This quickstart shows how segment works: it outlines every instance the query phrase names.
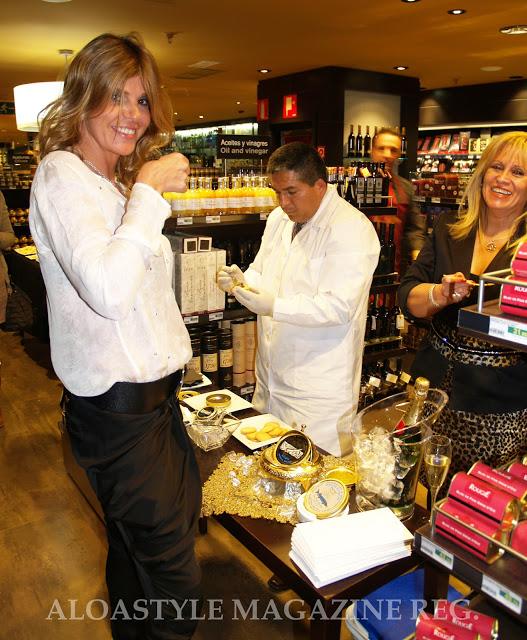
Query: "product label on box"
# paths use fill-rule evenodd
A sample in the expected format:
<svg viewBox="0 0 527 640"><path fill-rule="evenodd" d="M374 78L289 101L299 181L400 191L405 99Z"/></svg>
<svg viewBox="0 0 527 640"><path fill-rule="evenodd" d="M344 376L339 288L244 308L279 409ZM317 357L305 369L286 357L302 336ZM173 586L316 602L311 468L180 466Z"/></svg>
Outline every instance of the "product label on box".
<svg viewBox="0 0 527 640"><path fill-rule="evenodd" d="M522 607L522 598L511 590L492 579L483 573L482 578L482 582L481 591L485 593L516 613L520 615Z"/></svg>
<svg viewBox="0 0 527 640"><path fill-rule="evenodd" d="M439 563L451 570L453 569L454 558L453 555L448 552L428 539L421 536L421 551Z"/></svg>
<svg viewBox="0 0 527 640"><path fill-rule="evenodd" d="M214 312L209 314L209 321L213 321L222 320L223 318L223 312L221 311L217 312Z"/></svg>
<svg viewBox="0 0 527 640"><path fill-rule="evenodd" d="M197 315L193 315L195 316L184 316L184 323L187 324L198 324L199 322L199 316Z"/></svg>
<svg viewBox="0 0 527 640"><path fill-rule="evenodd" d="M524 323L518 322L504 318L490 317L489 328L489 335L521 344L527 345L527 328Z"/></svg>

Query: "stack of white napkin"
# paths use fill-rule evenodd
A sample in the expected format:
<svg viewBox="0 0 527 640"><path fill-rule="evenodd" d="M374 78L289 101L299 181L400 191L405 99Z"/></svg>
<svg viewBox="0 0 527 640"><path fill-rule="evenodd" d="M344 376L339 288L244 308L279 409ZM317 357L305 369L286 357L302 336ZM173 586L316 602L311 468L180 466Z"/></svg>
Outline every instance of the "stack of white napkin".
<svg viewBox="0 0 527 640"><path fill-rule="evenodd" d="M297 524L293 532L290 557L307 576L316 587L320 587L388 562L409 556L411 551L412 534L387 507L323 520Z"/></svg>

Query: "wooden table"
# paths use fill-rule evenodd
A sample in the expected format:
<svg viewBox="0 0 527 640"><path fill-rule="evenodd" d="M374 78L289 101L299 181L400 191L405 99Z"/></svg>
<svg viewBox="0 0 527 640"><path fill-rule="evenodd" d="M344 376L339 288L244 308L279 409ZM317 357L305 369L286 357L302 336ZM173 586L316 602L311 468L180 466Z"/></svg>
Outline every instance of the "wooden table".
<svg viewBox="0 0 527 640"><path fill-rule="evenodd" d="M388 563L320 588L315 587L307 577L289 558L293 526L263 519L255 519L227 514L213 517L257 558L312 607L316 606L317 617L310 621L310 637L314 640L339 640L341 621L344 617L346 607L350 600L362 598L376 589L419 564L420 560L413 554L407 558ZM246 448L231 437L223 448L207 452L196 450L203 483L216 467L223 455L230 450L249 454ZM412 533L428 521L428 513L416 504L414 515L404 523ZM350 505L351 511L356 511L353 498Z"/></svg>
<svg viewBox="0 0 527 640"><path fill-rule="evenodd" d="M339 640L341 623L350 600L359 599L419 564L421 560L415 555L388 563L317 589L289 558L293 526L263 519L255 519L222 513L214 518L271 571L293 590L309 605L316 608L317 617L310 621L310 636L312 640ZM66 469L81 491L102 519L102 512L84 471L76 462L72 454L67 433L63 433L63 450ZM233 437L222 448L207 452L195 448L202 481L205 482L227 452L234 451L249 454L248 450ZM416 504L414 515L404 523L412 533L428 521L428 513ZM351 511L356 511L353 498L350 504ZM249 411L240 415L251 415Z"/></svg>

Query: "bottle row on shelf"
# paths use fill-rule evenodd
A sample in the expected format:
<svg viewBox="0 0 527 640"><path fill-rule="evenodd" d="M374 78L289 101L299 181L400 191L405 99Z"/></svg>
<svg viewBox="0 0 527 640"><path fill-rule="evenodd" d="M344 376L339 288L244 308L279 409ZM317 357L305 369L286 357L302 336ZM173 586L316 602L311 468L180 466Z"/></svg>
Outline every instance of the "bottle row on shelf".
<svg viewBox="0 0 527 640"><path fill-rule="evenodd" d="M163 195L171 204L173 217L184 217L270 213L276 206L276 198L274 190L269 186L267 176L251 176L227 176L215 178L202 176L189 178L189 189L184 193L168 192Z"/></svg>
<svg viewBox="0 0 527 640"><path fill-rule="evenodd" d="M357 161L346 167L328 167L328 182L335 186L339 195L351 204L358 207L367 206L391 206L389 195L389 181L391 176L387 171L384 163L364 162Z"/></svg>
<svg viewBox="0 0 527 640"><path fill-rule="evenodd" d="M401 333L405 326L404 317L396 301L396 294L392 292L371 294L367 314L365 333L365 353L392 348L400 343Z"/></svg>
<svg viewBox="0 0 527 640"><path fill-rule="evenodd" d="M191 378L199 381L202 374L209 378L213 384L221 388L231 389L235 387L240 388L247 384L255 384L255 356L257 343L256 324L256 316L250 316L244 319L216 321L199 327L188 327L192 349L192 357L187 366L187 372Z"/></svg>
<svg viewBox="0 0 527 640"><path fill-rule="evenodd" d="M28 189L31 187L32 177L30 172L24 171L20 172L14 169L11 165L4 164L0 166L0 189Z"/></svg>
<svg viewBox="0 0 527 640"><path fill-rule="evenodd" d="M405 392L412 380L410 375L404 371L402 358L381 359L376 362L364 365L362 371L360 392L358 409L360 410L367 406L386 397L399 393Z"/></svg>
<svg viewBox="0 0 527 640"><path fill-rule="evenodd" d="M386 125L375 125L372 129L373 135L370 135L370 125L365 125L365 135L362 134L362 125L358 124L355 135L355 124L350 124L350 129L347 141L347 158L355 158L365 157L366 158L370 156L373 138L377 135L378 130L384 128ZM405 156L407 152L407 143L406 128L403 126L400 133L401 139L401 155ZM399 128L398 126L393 129L399 134Z"/></svg>

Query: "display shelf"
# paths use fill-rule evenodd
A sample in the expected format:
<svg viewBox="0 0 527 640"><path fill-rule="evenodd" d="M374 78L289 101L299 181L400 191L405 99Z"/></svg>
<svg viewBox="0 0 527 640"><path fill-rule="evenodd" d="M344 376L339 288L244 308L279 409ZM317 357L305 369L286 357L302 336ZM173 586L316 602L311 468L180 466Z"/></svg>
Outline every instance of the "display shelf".
<svg viewBox="0 0 527 640"><path fill-rule="evenodd" d="M434 204L447 205L458 206L461 202L461 198L445 198L437 197L419 196L415 196L414 199L417 202L427 204Z"/></svg>
<svg viewBox="0 0 527 640"><path fill-rule="evenodd" d="M527 584L525 576L527 566L525 562L508 554L502 556L492 564L487 564L451 541L438 534L434 533L430 525L425 525L416 531L414 535L414 550L436 566L451 574L473 588L489 597L492 601L497 603L509 613L527 623Z"/></svg>
<svg viewBox="0 0 527 640"><path fill-rule="evenodd" d="M221 226L255 225L266 221L268 214L264 213L256 214L213 215L207 216L171 217L165 222L164 233L168 233L185 228L211 228Z"/></svg>
<svg viewBox="0 0 527 640"><path fill-rule="evenodd" d="M365 351L363 355L363 359L362 361L363 365L371 363L381 359L383 360L402 356L407 352L407 348L402 346L397 346L399 347L388 348L372 351ZM387 338L385 342L394 342L397 338ZM371 346L371 343L365 343L365 347Z"/></svg>
<svg viewBox="0 0 527 640"><path fill-rule="evenodd" d="M510 269L506 269L480 275L480 283L477 305L463 308L459 310L458 319L458 327L460 332L507 347L527 352L527 321L519 317L503 313L499 308L499 304L497 300L485 302L485 283L494 284L525 284L520 281L506 280L505 276L510 275Z"/></svg>

